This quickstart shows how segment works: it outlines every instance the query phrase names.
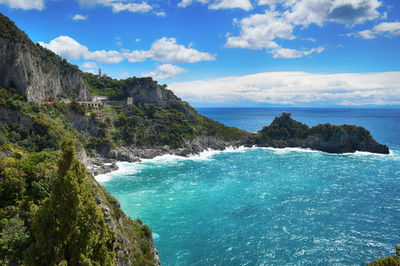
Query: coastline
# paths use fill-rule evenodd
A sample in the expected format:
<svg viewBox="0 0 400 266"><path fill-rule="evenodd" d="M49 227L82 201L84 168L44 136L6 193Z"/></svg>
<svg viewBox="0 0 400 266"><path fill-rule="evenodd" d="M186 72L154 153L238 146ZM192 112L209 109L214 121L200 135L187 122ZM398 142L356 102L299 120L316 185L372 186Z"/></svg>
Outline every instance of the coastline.
<svg viewBox="0 0 400 266"><path fill-rule="evenodd" d="M87 170L90 171L98 182L104 182L108 180L108 178L101 178L101 176L114 172L120 171L134 173L138 168L124 164L151 162L155 160L159 161L178 160L207 160L211 157L216 154L228 152L243 152L249 149L261 149L273 151L277 154L284 154L288 152L322 153L327 155L338 156L377 156L382 157L395 155L395 151L389 148L389 154L383 154L361 151L357 151L350 153L331 153L310 148L294 147L274 148L276 147L261 147L256 145L248 146L240 145L242 146L228 146L223 149L216 149L208 148L196 153L183 154L169 153L159 153L160 149L155 149L150 153L156 155L152 157L142 158L138 158L134 161L128 161L104 158L105 157L88 158ZM129 168L123 170L121 168Z"/></svg>

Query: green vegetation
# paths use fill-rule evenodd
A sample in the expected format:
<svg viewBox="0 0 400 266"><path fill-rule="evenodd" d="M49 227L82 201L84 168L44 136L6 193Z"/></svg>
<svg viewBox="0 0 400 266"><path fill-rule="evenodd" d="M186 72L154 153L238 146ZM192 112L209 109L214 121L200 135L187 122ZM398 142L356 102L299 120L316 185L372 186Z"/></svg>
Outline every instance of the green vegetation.
<svg viewBox="0 0 400 266"><path fill-rule="evenodd" d="M125 90L130 83L134 82L136 79L135 77L124 80L118 80L105 76L99 77L98 75L94 75L90 73L84 72L82 74L91 94L94 95L108 96L110 100L122 100L127 97L126 90Z"/></svg>
<svg viewBox="0 0 400 266"><path fill-rule="evenodd" d="M31 42L28 37L24 32L17 28L17 27L13 21L12 21L8 18L0 13L0 36L7 39L18 42L29 43Z"/></svg>
<svg viewBox="0 0 400 266"><path fill-rule="evenodd" d="M0 145L2 143L4 150L16 145L30 152L35 152L40 151L46 148L59 149L63 138L78 138L79 133L73 129L67 120L64 114L69 110L73 110L73 105L61 104L40 105L35 103L30 104L20 99L24 99L19 94L9 93L4 89L0 89L0 107L2 111L10 114L10 118L7 123L0 123ZM0 122L2 122L2 118L0 118Z"/></svg>
<svg viewBox="0 0 400 266"><path fill-rule="evenodd" d="M264 139L284 139L282 140L297 138L305 138L309 135L310 131L309 127L306 125L296 121L292 119L290 113L282 113L282 115L278 117L277 116L269 126L265 126L260 132L261 138Z"/></svg>
<svg viewBox="0 0 400 266"><path fill-rule="evenodd" d="M244 131L231 127L227 127L219 123L199 115L194 109L185 109L190 111L189 116L186 111L182 111L185 107L180 106L177 104L171 104L165 108L152 104L141 104L134 106L130 106L119 111L118 115L115 121L115 132L113 135L114 141L122 140L124 145L134 145L140 147L157 147L165 145L175 148L184 146L185 141L193 140L197 136L210 136L219 137L225 140L235 140L247 135Z"/></svg>
<svg viewBox="0 0 400 266"><path fill-rule="evenodd" d="M69 264L74 265L91 265L95 264L106 265L112 265L115 260L114 247L115 235L105 223L103 215L100 209L96 204L94 197L90 190L87 174L84 168L77 159L75 153L75 149L71 141L63 144L63 153L58 165L57 178L54 179L52 191L50 196L40 208L33 218L32 229L33 242L27 251L25 260L28 265L65 265Z"/></svg>
<svg viewBox="0 0 400 266"><path fill-rule="evenodd" d="M372 261L372 262L366 265L371 266L400 266L400 247L398 244L396 247L396 253L387 257L384 257L377 260Z"/></svg>
<svg viewBox="0 0 400 266"><path fill-rule="evenodd" d="M53 163L59 158L59 152L47 150L36 153L29 153L16 147L12 151L7 151L6 155L0 153L0 254L0 264L14 263L18 264L22 263L24 252L31 243L31 234L30 229L32 219L36 211L50 194L51 185L56 176L56 168Z"/></svg>
<svg viewBox="0 0 400 266"><path fill-rule="evenodd" d="M77 160L72 144L65 145L63 156L60 151L64 139L72 139L84 146L90 146L94 138L98 140L98 145L104 147L103 137L111 139L108 125L109 121L98 121L94 118L88 118L98 131L96 136L74 130L66 117L70 113L83 117L88 110L76 103L66 104L60 103L43 105L26 102L22 96L12 90L0 89L0 109L3 114L0 118L0 265L4 264L51 265L66 263L76 265L86 264L111 265L118 259L128 259L135 265L151 265L154 258L151 241L146 227L124 215L117 201L100 187ZM119 220L113 232L106 222L102 209L97 205L99 199L110 210L112 219ZM117 234L125 237L130 246L122 247L116 239ZM116 252L123 248L131 251L127 254ZM117 257L117 254L124 254L125 258Z"/></svg>

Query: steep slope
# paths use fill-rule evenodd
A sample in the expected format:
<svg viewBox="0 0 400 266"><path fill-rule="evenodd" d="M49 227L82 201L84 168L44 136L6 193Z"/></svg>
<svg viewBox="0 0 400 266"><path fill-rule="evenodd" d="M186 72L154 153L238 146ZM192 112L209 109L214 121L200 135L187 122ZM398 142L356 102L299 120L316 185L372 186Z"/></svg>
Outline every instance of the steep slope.
<svg viewBox="0 0 400 266"><path fill-rule="evenodd" d="M68 243L80 243L75 250L68 247L69 252L83 250L89 251L100 247L106 256L98 257L85 253L87 258L102 265L109 265L105 262L113 261L112 265L158 265L159 261L152 239L151 230L139 220L133 220L125 215L116 200L104 190L76 159L73 151L73 166L59 153L64 139L71 139L77 144L79 161L85 162L86 155L85 150L79 143L85 142L85 137L71 127L63 112L73 112L69 105L64 104L54 105L41 105L18 100L18 94L12 94L3 89L0 93L0 236L0 265L19 265L25 260L28 265L35 265L42 260L37 251L50 246L58 245L67 251L66 246L52 236L54 221L45 226L48 215L56 218L58 198L65 192L63 200L71 203L64 203L58 211L65 209L66 204L79 213L87 213L86 224L95 223L99 226L90 226L90 232L87 243L79 239L79 231L86 227L78 224L84 221L78 219L74 227L69 232L65 240ZM67 165L69 177L61 183L63 175L59 175L58 165ZM75 185L79 183L78 189L70 190L64 183L71 180ZM71 217L67 216L57 218L59 224L65 223L69 224ZM68 258L59 255L50 259L57 261L65 260L71 262ZM73 203L74 195L80 194L79 190L83 193L77 204ZM41 212L40 223L35 221ZM33 252L27 253L29 246ZM53 203L49 204L51 197Z"/></svg>
<svg viewBox="0 0 400 266"><path fill-rule="evenodd" d="M12 21L0 13L0 87L9 88L13 88L25 95L28 101L40 102L62 98L73 98L84 100L89 99L90 96L81 76L81 73L77 66L72 65L52 52L34 43L27 37L25 33L18 29Z"/></svg>

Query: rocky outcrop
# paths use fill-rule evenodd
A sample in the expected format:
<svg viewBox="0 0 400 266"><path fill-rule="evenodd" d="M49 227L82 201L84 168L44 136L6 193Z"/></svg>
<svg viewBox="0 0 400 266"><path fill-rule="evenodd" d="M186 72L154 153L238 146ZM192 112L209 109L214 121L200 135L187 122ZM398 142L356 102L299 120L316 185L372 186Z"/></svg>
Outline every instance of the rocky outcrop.
<svg viewBox="0 0 400 266"><path fill-rule="evenodd" d="M228 147L238 147L244 144L239 141L226 141L219 138L212 137L208 136L199 136L185 142L184 146L177 148L172 148L166 145L159 147L137 147L133 146L129 147L120 147L104 152L106 153L97 154L101 157L105 157L110 159L114 159L118 161L138 162L141 159L149 159L153 158L157 156L168 154L172 154L180 156L187 156L191 155L198 154L203 151L210 149L215 150L223 150Z"/></svg>
<svg viewBox="0 0 400 266"><path fill-rule="evenodd" d="M309 148L330 153L352 153L357 151L361 151L384 154L389 154L389 148L385 145L379 144L371 135L369 131L362 127L351 125L343 125L339 126L328 124L321 124L311 128L303 124L292 119L290 113L282 113L282 115L275 118L273 122L258 132L258 136L256 144L260 146L281 148L288 147L296 147Z"/></svg>
<svg viewBox="0 0 400 266"><path fill-rule="evenodd" d="M82 78L81 73L77 66L72 65L52 52L44 48L37 44L36 45L6 17L0 14L0 87L9 88L13 88L25 95L28 101L40 102L62 98L75 98L79 100L86 100L91 97Z"/></svg>
<svg viewBox="0 0 400 266"><path fill-rule="evenodd" d="M166 106L177 97L171 92L166 89L151 78L148 78L136 78L131 81L128 88L126 89L128 93L128 97L132 97L134 104L145 103L152 103L164 107Z"/></svg>
<svg viewBox="0 0 400 266"><path fill-rule="evenodd" d="M196 117L195 112L187 103L183 101L175 95L172 91L168 90L166 85L159 85L157 81L153 80L150 76L145 78L130 78L127 83L128 85L126 89L128 97L132 97L133 104L146 104L150 103L164 108L171 105L175 108L182 112L187 116L192 119Z"/></svg>

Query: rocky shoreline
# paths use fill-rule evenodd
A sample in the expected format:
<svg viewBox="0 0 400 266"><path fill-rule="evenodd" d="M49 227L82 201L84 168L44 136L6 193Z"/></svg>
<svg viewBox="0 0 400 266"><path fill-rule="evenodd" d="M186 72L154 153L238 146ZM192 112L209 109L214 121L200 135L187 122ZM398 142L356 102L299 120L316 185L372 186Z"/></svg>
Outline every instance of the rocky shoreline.
<svg viewBox="0 0 400 266"><path fill-rule="evenodd" d="M140 162L144 159L152 159L158 156L167 155L175 155L184 157L188 157L193 155L197 155L207 150L222 151L230 147L236 148L243 147L278 148L278 149L289 148L295 148L316 150L323 152L331 153L333 152L322 151L318 149L314 149L306 146L306 147L291 145L284 145L280 142L270 146L246 145L229 145L230 143L226 143L226 146L210 147L202 147L202 150L198 147L190 149L187 148L171 149L165 147L159 148L131 149L124 147L113 151L113 154L117 154L115 158L106 158L101 155L97 157L91 157L87 159L86 168L95 176L105 174L118 170L119 168L117 164L119 162ZM336 154L347 154L356 152L358 151L353 151L349 152L335 153ZM132 156L126 157L128 153ZM122 154L120 157L117 155ZM381 152L376 154L382 154ZM127 160L124 158L130 158Z"/></svg>
<svg viewBox="0 0 400 266"><path fill-rule="evenodd" d="M161 155L171 154L184 157L198 154L209 149L221 151L229 147L235 147L246 146L250 147L253 145L245 145L239 141L226 141L212 137L207 137L201 136L185 143L185 147L173 149L166 145L161 147L148 147L144 148L132 147L121 147L102 153L95 153L83 160L81 159L86 166L87 170L91 172L94 176L107 173L118 170L117 162L123 161L128 162L139 162L143 159L151 159Z"/></svg>

